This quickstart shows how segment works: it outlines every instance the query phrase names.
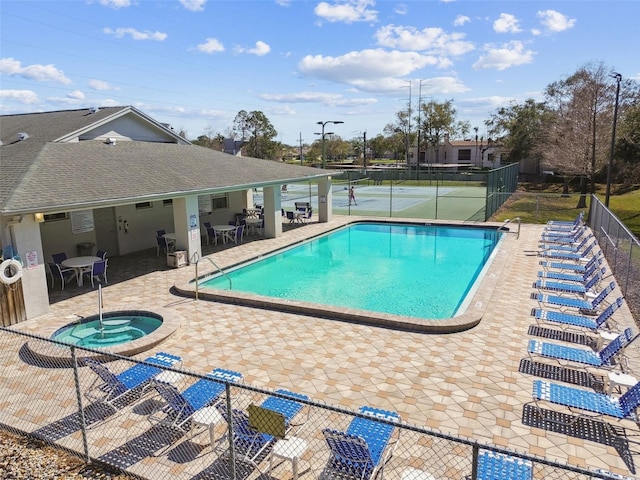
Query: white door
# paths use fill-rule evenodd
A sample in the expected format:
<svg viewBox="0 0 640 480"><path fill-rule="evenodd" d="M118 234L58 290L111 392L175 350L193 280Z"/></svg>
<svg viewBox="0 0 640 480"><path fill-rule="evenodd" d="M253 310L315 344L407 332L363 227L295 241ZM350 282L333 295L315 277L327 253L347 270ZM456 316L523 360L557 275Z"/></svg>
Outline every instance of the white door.
<svg viewBox="0 0 640 480"><path fill-rule="evenodd" d="M107 256L116 256L119 252L115 210L112 206L108 208L94 209L94 222L96 237L96 250L104 250L107 252Z"/></svg>

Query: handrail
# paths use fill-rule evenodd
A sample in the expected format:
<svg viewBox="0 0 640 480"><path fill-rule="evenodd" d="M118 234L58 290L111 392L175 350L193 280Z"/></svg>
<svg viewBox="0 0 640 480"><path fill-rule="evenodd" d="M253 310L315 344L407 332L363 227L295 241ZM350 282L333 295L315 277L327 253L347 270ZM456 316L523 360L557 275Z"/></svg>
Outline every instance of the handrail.
<svg viewBox="0 0 640 480"><path fill-rule="evenodd" d="M501 230L505 229L506 225L512 222L513 221L517 221L518 225L518 226L516 237L518 240L519 238L521 226L521 221L520 217L517 217L513 219L506 219L503 223L499 228L499 230Z"/></svg>
<svg viewBox="0 0 640 480"><path fill-rule="evenodd" d="M200 261L204 260L208 260L212 265L216 269L229 280L229 289L232 290L232 281L228 274L220 267L209 257L199 257L195 262L195 297L197 301L199 297L199 285L198 278L199 280L198 269L198 265Z"/></svg>

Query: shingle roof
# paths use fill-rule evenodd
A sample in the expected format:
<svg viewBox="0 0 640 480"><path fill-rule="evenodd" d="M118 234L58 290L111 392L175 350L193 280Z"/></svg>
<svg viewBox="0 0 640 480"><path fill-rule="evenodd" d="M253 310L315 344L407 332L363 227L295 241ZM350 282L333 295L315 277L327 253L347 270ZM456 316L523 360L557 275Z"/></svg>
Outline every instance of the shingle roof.
<svg viewBox="0 0 640 480"><path fill-rule="evenodd" d="M326 171L267 160L235 156L193 145L134 141L120 141L115 145L109 145L100 140L60 143L51 141L102 121L128 107L112 107L87 115L88 110L5 116L0 118L3 144L0 148L0 212L5 214L26 213L38 211L51 212L152 200L190 194L201 194L233 190L271 184L288 183L331 175ZM29 139L19 142L16 136L20 132L29 133Z"/></svg>

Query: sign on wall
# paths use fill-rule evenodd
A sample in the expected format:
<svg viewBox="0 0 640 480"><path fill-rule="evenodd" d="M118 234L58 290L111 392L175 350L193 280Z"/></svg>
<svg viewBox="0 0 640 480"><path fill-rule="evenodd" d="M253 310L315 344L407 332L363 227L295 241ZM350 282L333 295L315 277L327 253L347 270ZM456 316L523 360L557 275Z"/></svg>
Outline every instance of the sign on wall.
<svg viewBox="0 0 640 480"><path fill-rule="evenodd" d="M90 232L94 230L94 225L93 210L86 210L84 211L76 211L70 212L70 216L72 229L72 233L75 234Z"/></svg>
<svg viewBox="0 0 640 480"><path fill-rule="evenodd" d="M211 214L212 212L212 208L211 199L210 195L204 195L198 197L198 207L200 216L205 215Z"/></svg>

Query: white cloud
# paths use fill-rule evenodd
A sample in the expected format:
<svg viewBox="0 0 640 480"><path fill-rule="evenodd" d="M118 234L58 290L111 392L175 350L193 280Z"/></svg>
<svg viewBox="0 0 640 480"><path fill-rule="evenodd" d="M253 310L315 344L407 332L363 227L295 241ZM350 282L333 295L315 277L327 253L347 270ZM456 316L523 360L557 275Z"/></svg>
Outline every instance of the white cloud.
<svg viewBox="0 0 640 480"><path fill-rule="evenodd" d="M104 6L115 9L122 8L126 8L132 5L130 0L99 0L99 3L103 6Z"/></svg>
<svg viewBox="0 0 640 480"><path fill-rule="evenodd" d="M317 16L329 22L342 22L346 23L363 22L373 22L377 20L378 11L367 8L376 4L374 0L347 0L346 2L336 3L332 5L326 2L321 2L315 7L314 12Z"/></svg>
<svg viewBox="0 0 640 480"><path fill-rule="evenodd" d="M402 77L417 69L430 65L437 65L439 61L436 57L422 55L415 52L388 51L381 49L366 49L368 50L350 52L344 55L336 57L317 55L307 55L298 64L299 69L302 74L312 77L321 78L342 83L356 84L386 77Z"/></svg>
<svg viewBox="0 0 640 480"><path fill-rule="evenodd" d="M258 56L262 56L267 54L271 51L271 47L266 43L261 41L257 41L254 48L249 49L238 46L235 47L234 50L237 53L246 53L253 54Z"/></svg>
<svg viewBox="0 0 640 480"><path fill-rule="evenodd" d="M465 34L461 33L447 33L440 28L426 28L421 30L411 27L389 25L381 28L374 34L379 45L390 48L397 48L405 50L420 51L434 54L459 56L475 49L474 45L470 42L464 41Z"/></svg>
<svg viewBox="0 0 640 480"><path fill-rule="evenodd" d="M134 40L146 40L163 41L167 38L167 34L158 31L154 32L146 31L142 32L137 30L133 28L122 28L112 29L107 27L103 29L103 33L113 36L117 38L121 38L128 34Z"/></svg>
<svg viewBox="0 0 640 480"><path fill-rule="evenodd" d="M373 98L346 98L340 94L313 92L303 92L284 94L260 94L259 97L265 100L280 103L318 103L330 106L359 106L375 104L377 100Z"/></svg>
<svg viewBox="0 0 640 480"><path fill-rule="evenodd" d="M453 23L454 26L461 26L471 21L470 17L463 15L458 15L455 19Z"/></svg>
<svg viewBox="0 0 640 480"><path fill-rule="evenodd" d="M200 11L204 11L204 8L207 2L207 0L180 0L180 2L185 9L196 12Z"/></svg>
<svg viewBox="0 0 640 480"><path fill-rule="evenodd" d="M276 0L276 4L283 7L287 7L291 6L291 1L293 0Z"/></svg>
<svg viewBox="0 0 640 480"><path fill-rule="evenodd" d="M512 41L499 47L488 45L484 47L485 55L480 56L479 60L472 67L476 69L491 69L504 70L511 67L524 64L532 63L535 52L529 50L525 50L524 44L519 41Z"/></svg>
<svg viewBox="0 0 640 480"><path fill-rule="evenodd" d="M519 27L519 21L514 15L503 13L501 13L499 18L493 22L493 27L495 32L500 33L517 33L521 31Z"/></svg>
<svg viewBox="0 0 640 480"><path fill-rule="evenodd" d="M408 8L406 4L402 3L397 5L394 11L397 15L406 15L408 12Z"/></svg>
<svg viewBox="0 0 640 480"><path fill-rule="evenodd" d="M542 25L548 30L552 32L560 32L571 28L575 25L576 21L554 10L537 11L537 17L540 18Z"/></svg>
<svg viewBox="0 0 640 480"><path fill-rule="evenodd" d="M205 43L197 45L196 49L204 53L210 54L218 52L223 52L225 49L221 42L214 38L207 38Z"/></svg>
<svg viewBox="0 0 640 480"><path fill-rule="evenodd" d="M464 93L472 90L464 84L461 80L455 77L444 76L442 77L436 77L427 79L423 84L421 92L423 96L427 95L442 94L448 95L451 94Z"/></svg>
<svg viewBox="0 0 640 480"><path fill-rule="evenodd" d="M30 90L0 90L0 98L5 99L16 101L20 103L27 104L33 104L38 103L38 97L36 93Z"/></svg>
<svg viewBox="0 0 640 480"><path fill-rule="evenodd" d="M107 82L100 80L95 79L91 79L88 83L89 87L95 90L103 91L112 90L119 90L119 88L111 85Z"/></svg>
<svg viewBox="0 0 640 480"><path fill-rule="evenodd" d="M26 79L40 81L51 81L64 84L69 84L73 82L65 76L63 71L58 69L53 65L43 65L37 64L26 66L22 66L21 62L10 57L0 59L0 73L10 76L18 76Z"/></svg>
<svg viewBox="0 0 640 480"><path fill-rule="evenodd" d="M83 100L85 97L84 93L79 90L75 90L67 94L67 97L73 100Z"/></svg>

